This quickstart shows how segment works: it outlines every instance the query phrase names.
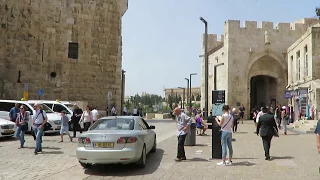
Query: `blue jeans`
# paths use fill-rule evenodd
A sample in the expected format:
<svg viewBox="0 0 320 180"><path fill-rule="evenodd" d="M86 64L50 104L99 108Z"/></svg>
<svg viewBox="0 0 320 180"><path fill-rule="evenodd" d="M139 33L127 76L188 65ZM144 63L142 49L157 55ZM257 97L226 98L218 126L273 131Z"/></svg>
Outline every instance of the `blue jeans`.
<svg viewBox="0 0 320 180"><path fill-rule="evenodd" d="M229 153L229 158L232 158L233 153L232 142L232 133L230 132L222 131L221 134L221 138L222 154L222 158L226 158L227 152L227 147L228 145Z"/></svg>
<svg viewBox="0 0 320 180"><path fill-rule="evenodd" d="M20 146L23 147L24 145L25 140L24 137L25 131L22 131L20 126L17 126L15 137L16 135L17 139L21 140L20 141Z"/></svg>
<svg viewBox="0 0 320 180"><path fill-rule="evenodd" d="M41 141L42 139L43 131L43 127L40 129L37 127L41 126L36 124L34 126L34 132L36 139L36 145L35 147L37 150L42 149Z"/></svg>

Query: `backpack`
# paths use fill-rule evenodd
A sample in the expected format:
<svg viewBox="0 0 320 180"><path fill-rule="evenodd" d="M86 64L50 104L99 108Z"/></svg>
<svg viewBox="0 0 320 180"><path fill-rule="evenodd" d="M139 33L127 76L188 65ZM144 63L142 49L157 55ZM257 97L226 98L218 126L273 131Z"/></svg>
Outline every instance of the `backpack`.
<svg viewBox="0 0 320 180"><path fill-rule="evenodd" d="M50 128L47 124L49 123L47 122L44 126L43 128L44 128L43 132L44 131L50 130ZM39 114L41 114L44 121L45 118L43 114L43 110L40 110L40 113L39 113L36 118L40 115Z"/></svg>

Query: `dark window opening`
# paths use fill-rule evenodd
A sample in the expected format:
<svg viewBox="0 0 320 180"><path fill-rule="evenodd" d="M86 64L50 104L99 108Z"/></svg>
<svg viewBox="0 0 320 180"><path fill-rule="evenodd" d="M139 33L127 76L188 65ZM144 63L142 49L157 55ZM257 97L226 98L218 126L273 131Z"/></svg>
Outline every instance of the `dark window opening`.
<svg viewBox="0 0 320 180"><path fill-rule="evenodd" d="M18 74L18 78L17 83L21 83L21 71L19 69Z"/></svg>
<svg viewBox="0 0 320 180"><path fill-rule="evenodd" d="M77 59L78 59L79 44L77 43L71 42L69 43L68 52L68 58Z"/></svg>
<svg viewBox="0 0 320 180"><path fill-rule="evenodd" d="M51 78L55 78L57 76L56 72L51 72L50 75Z"/></svg>

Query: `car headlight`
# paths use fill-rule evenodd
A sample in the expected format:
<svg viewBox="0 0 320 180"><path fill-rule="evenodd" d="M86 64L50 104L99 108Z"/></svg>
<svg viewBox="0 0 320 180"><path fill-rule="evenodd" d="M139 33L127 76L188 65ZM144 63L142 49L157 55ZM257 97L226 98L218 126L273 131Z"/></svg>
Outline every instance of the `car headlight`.
<svg viewBox="0 0 320 180"><path fill-rule="evenodd" d="M56 120L55 119L54 124L59 125L61 124L61 120Z"/></svg>

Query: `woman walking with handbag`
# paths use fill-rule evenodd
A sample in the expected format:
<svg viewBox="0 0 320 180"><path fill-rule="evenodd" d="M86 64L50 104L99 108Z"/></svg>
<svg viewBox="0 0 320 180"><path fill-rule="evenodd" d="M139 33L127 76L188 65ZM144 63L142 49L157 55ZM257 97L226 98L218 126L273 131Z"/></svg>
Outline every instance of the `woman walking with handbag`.
<svg viewBox="0 0 320 180"><path fill-rule="evenodd" d="M30 112L26 111L26 107L23 105L20 106L20 111L17 116L16 123L17 128L16 131L16 136L20 141L20 148L24 148L24 145L25 141L24 136L25 133L28 129L29 113Z"/></svg>
<svg viewBox="0 0 320 180"><path fill-rule="evenodd" d="M234 121L232 116L229 112L229 108L230 109L228 105L224 105L222 109L223 110L223 114L219 123L219 121L216 117L216 121L217 123L221 128L221 137L222 155L222 162L216 164L219 165L232 165L233 148L232 147L232 130ZM226 161L227 150L227 146L229 150L229 160Z"/></svg>
<svg viewBox="0 0 320 180"><path fill-rule="evenodd" d="M84 131L88 131L89 127L92 125L93 121L93 117L92 113L89 108L89 106L86 106L85 110L82 115L81 118L80 122L78 123L84 123ZM81 124L80 125L81 127Z"/></svg>

